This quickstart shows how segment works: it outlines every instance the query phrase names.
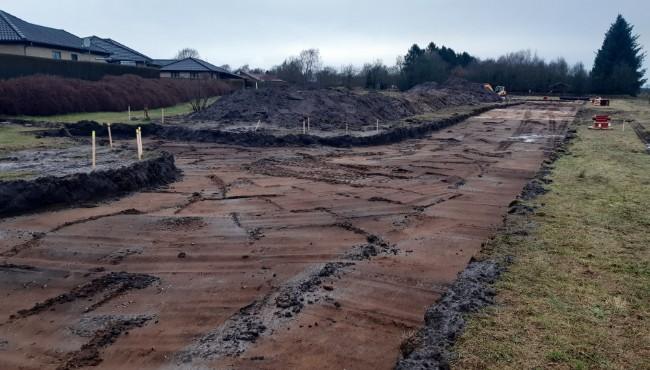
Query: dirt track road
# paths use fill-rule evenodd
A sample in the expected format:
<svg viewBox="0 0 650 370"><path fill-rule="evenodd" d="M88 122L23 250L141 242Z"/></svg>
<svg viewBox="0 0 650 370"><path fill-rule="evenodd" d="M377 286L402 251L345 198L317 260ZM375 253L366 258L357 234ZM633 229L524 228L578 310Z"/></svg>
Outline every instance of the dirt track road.
<svg viewBox="0 0 650 370"><path fill-rule="evenodd" d="M577 104L531 103L515 107L491 111L423 139L378 147L350 149L316 148L241 148L203 144L167 143L163 146L175 154L185 179L159 191L139 193L94 207L69 209L0 220L0 369L70 368L98 364L97 368L238 368L390 369L394 366L404 334L421 325L425 313L501 222L509 204L539 169L546 150L562 137L577 111Z"/></svg>

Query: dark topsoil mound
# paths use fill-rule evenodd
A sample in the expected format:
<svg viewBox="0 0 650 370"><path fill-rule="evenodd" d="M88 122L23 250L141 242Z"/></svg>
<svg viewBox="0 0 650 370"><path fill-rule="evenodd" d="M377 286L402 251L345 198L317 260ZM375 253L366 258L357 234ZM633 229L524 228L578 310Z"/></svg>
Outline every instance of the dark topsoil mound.
<svg viewBox="0 0 650 370"><path fill-rule="evenodd" d="M105 170L100 170L89 173L80 173L72 174L61 177L51 176L41 177L28 181L23 180L5 181L0 181L0 218L18 214L42 209L52 206L62 206L103 199L146 188L167 184L175 180L180 176L180 172L175 165L173 155L162 151L160 156L135 163L129 166Z"/></svg>
<svg viewBox="0 0 650 370"><path fill-rule="evenodd" d="M387 94L376 92L362 93L340 88L320 89L299 89L295 87L280 87L274 88L242 90L222 98L202 112L191 114L189 119L205 121L216 121L224 123L253 122L260 120L265 123L271 123L288 128L294 128L301 125L303 120L309 117L311 123L320 129L344 129L346 122L352 125L370 125L379 120L383 122L398 120L409 116L426 113L447 107L500 101L496 94L485 91L482 85L458 79L451 79L444 84L428 83L419 85L404 93L395 93Z"/></svg>

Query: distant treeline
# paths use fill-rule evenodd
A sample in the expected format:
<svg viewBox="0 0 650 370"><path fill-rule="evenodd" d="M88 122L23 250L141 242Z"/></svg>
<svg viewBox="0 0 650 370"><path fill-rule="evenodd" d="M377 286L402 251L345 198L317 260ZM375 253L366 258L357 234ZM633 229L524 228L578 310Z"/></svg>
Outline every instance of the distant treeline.
<svg viewBox="0 0 650 370"><path fill-rule="evenodd" d="M420 83L431 81L443 82L452 76L465 78L471 81L505 86L508 91L523 93L529 92L540 93L581 94L591 93L636 95L646 81L643 77L646 71L641 68L645 55L637 42L638 36L633 34L633 27L620 15L607 33L602 47L598 52L592 71L588 72L581 62L570 66L563 58L547 61L528 51L521 51L507 54L496 59L481 60L465 52L457 52L451 48L430 43L425 49L413 44L404 57L399 57L394 66L387 66L381 61L366 64L360 69L350 65L337 69L333 67L322 67L319 51L315 49L304 50L298 57L291 57L267 72L289 82L327 87L333 86L362 87L376 89L385 89L393 87L406 90Z"/></svg>
<svg viewBox="0 0 650 370"><path fill-rule="evenodd" d="M170 106L189 101L201 96L216 96L232 91L233 87L222 81L214 80L150 79L146 79L135 75L107 76L98 81L88 81L77 79L71 79L54 76L35 75L0 81L0 115L49 115L84 112L113 111L125 111L129 106L135 110Z"/></svg>

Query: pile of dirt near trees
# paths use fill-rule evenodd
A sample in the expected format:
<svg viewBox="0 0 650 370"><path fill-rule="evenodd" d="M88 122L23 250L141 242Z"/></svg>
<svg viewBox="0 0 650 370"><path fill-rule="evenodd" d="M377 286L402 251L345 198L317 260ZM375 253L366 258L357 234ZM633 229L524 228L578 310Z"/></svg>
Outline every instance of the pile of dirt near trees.
<svg viewBox="0 0 650 370"><path fill-rule="evenodd" d="M199 93L203 96L212 96L221 95L232 91L233 87L221 81L209 80L199 82L195 80L163 79L146 79L135 75L107 76L98 81L90 81L52 76L37 75L0 81L0 115L48 115L87 112L108 111L125 111L129 105L133 110L139 110L145 107L156 108L178 104L195 98Z"/></svg>
<svg viewBox="0 0 650 370"><path fill-rule="evenodd" d="M473 84L462 80L454 79L440 86L430 83L419 85L404 93L361 92L342 88L318 89L301 89L294 87L282 87L238 91L222 98L203 111L189 115L190 119L201 121L213 121L223 123L255 122L260 121L288 128L295 127L308 117L311 123L320 129L344 128L345 124L373 124L378 120L383 122L398 120L409 116L426 113L450 106L469 105L487 102L496 102L500 99L496 94L485 91L480 84Z"/></svg>

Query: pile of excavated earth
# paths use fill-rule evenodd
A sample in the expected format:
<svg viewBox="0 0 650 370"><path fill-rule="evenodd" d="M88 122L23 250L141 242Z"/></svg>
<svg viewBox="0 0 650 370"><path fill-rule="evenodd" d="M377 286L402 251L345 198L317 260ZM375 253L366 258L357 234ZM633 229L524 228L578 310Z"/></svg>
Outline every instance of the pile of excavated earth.
<svg viewBox="0 0 650 370"><path fill-rule="evenodd" d="M496 94L486 91L481 84L471 83L461 79L450 79L445 84L427 83L416 86L404 93L393 92L389 93L357 91L343 88L317 89L301 89L294 87L285 87L243 90L224 97L214 103L204 111L192 114L188 118L193 121L214 122L229 124L261 122L287 128L293 128L307 118L321 130L345 129L346 125L354 126L375 124L376 120L384 122L399 120L403 118L435 111L443 108L464 105L471 105L501 101Z"/></svg>

